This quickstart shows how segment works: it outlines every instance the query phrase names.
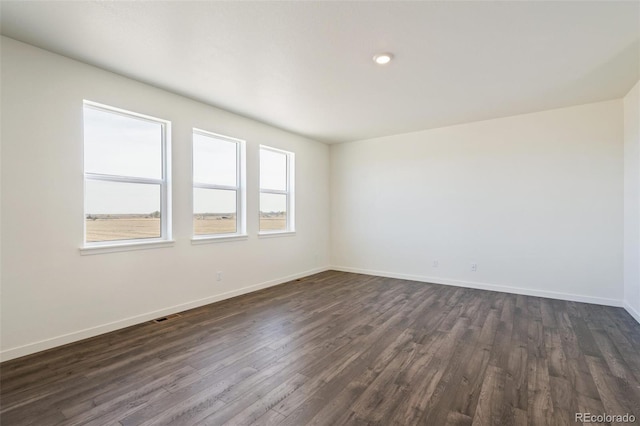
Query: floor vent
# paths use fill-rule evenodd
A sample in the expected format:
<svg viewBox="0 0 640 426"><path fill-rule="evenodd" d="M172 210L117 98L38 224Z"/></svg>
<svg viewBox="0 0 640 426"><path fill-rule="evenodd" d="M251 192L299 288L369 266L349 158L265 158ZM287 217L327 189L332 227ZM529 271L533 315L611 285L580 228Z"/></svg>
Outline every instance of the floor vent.
<svg viewBox="0 0 640 426"><path fill-rule="evenodd" d="M152 322L159 323L165 322L176 318L181 317L181 315L179 314L173 314L171 315L170 315L158 318L153 320Z"/></svg>

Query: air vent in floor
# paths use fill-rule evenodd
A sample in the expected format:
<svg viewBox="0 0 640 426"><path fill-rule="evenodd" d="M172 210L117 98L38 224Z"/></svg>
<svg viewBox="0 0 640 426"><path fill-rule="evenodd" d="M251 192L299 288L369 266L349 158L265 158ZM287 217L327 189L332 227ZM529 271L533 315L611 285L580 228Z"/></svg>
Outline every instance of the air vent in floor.
<svg viewBox="0 0 640 426"><path fill-rule="evenodd" d="M170 315L158 318L153 320L152 322L159 323L165 322L176 318L181 317L181 315L179 314L173 314L171 315Z"/></svg>

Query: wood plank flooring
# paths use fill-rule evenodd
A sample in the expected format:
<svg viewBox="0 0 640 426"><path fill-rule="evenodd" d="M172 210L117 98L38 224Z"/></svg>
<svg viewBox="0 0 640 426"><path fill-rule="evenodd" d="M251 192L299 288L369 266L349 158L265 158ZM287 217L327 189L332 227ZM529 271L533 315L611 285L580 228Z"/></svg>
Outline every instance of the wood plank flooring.
<svg viewBox="0 0 640 426"><path fill-rule="evenodd" d="M640 326L622 309L331 271L182 313L181 317L160 323L147 323L1 364L0 419L2 425L333 425L575 425L575 412L640 415Z"/></svg>

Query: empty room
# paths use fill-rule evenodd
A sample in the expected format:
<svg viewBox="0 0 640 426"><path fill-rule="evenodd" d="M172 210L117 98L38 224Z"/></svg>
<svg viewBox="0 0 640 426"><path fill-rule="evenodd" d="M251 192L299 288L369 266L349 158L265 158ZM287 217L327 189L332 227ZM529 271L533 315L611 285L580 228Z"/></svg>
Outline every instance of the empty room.
<svg viewBox="0 0 640 426"><path fill-rule="evenodd" d="M0 425L93 425L328 425L640 425L640 1L7 1L0 1Z"/></svg>

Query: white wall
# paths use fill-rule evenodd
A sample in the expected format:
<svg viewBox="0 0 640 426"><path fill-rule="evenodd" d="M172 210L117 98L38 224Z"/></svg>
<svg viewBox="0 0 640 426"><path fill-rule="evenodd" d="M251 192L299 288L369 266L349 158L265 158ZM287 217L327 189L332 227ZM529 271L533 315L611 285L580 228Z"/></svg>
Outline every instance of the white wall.
<svg viewBox="0 0 640 426"><path fill-rule="evenodd" d="M329 151L328 146L63 57L2 37L2 131L2 211L2 262L1 347L3 359L8 359L213 301L325 269L328 264ZM82 99L94 101L172 121L173 203L173 232L176 242L173 247L86 256L78 253L83 237ZM191 207L190 143L192 126L247 140L248 219L249 240L193 246L190 241L192 225ZM257 239L258 179L258 144L264 144L296 152L296 236ZM218 269L225 274L222 282L215 282L215 273Z"/></svg>
<svg viewBox="0 0 640 426"><path fill-rule="evenodd" d="M623 100L604 102L331 146L332 247L331 264L338 269L435 282L621 306L623 293ZM470 263L478 263L477 272L471 272ZM439 261L439 268L432 267L433 260Z"/></svg>
<svg viewBox="0 0 640 426"><path fill-rule="evenodd" d="M640 83L639 81L624 99L624 297L625 307L640 323Z"/></svg>

